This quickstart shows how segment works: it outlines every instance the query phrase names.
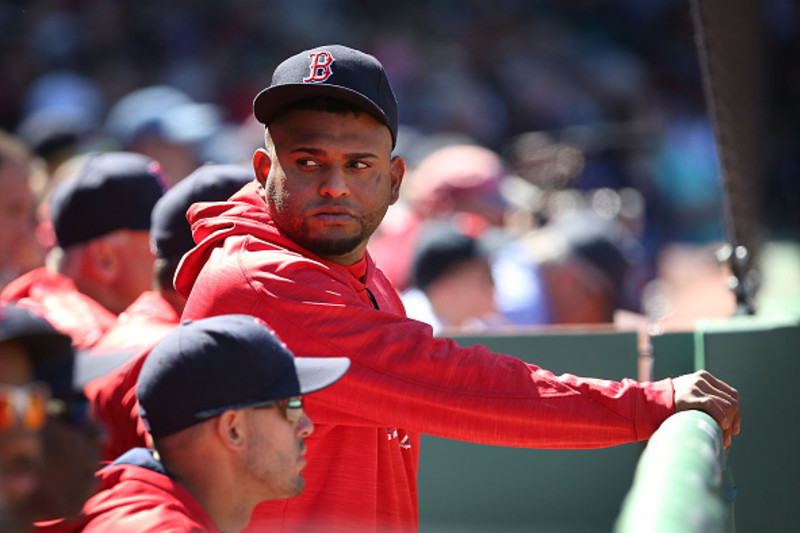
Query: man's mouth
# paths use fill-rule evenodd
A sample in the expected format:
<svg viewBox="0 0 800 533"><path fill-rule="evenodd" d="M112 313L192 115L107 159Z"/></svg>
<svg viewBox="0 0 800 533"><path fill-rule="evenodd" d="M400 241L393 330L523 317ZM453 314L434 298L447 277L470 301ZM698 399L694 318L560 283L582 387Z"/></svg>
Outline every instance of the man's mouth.
<svg viewBox="0 0 800 533"><path fill-rule="evenodd" d="M349 222L355 218L353 213L348 209L341 207L323 207L312 211L311 216L316 219L325 222L335 224Z"/></svg>

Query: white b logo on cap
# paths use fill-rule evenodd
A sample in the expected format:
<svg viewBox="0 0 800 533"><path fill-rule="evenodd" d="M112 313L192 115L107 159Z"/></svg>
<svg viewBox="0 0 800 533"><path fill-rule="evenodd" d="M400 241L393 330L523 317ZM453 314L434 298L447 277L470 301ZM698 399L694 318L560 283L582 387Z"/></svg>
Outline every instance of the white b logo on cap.
<svg viewBox="0 0 800 533"><path fill-rule="evenodd" d="M311 59L309 76L303 79L303 82L308 83L320 83L326 81L332 74L331 66L334 61L333 57L328 51L312 52L308 55Z"/></svg>

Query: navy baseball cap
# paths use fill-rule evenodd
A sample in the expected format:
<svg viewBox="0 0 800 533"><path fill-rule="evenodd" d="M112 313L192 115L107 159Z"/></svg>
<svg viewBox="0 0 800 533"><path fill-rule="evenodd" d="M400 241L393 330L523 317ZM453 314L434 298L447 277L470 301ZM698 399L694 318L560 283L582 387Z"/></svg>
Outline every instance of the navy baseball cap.
<svg viewBox="0 0 800 533"><path fill-rule="evenodd" d="M424 290L452 268L471 259L488 257L492 249L488 238L473 236L453 222L436 220L427 222L420 229L420 235L415 245L414 255L412 263L412 282L418 288Z"/></svg>
<svg viewBox="0 0 800 533"><path fill-rule="evenodd" d="M382 65L374 56L342 45L326 45L301 52L285 60L277 66L273 74L271 84L255 97L253 105L254 116L260 122L268 126L280 110L295 102L319 96L334 97L351 103L363 109L388 127L391 133L394 147L397 139L398 123L397 101Z"/></svg>
<svg viewBox="0 0 800 533"><path fill-rule="evenodd" d="M58 186L51 201L51 216L58 244L62 247L83 243L120 229L149 230L151 222L150 215L155 204L166 188L160 164L154 160L140 154L129 152L108 152L90 155L77 171L75 178Z"/></svg>
<svg viewBox="0 0 800 533"><path fill-rule="evenodd" d="M134 355L136 351L113 351L100 355L92 353L88 350L74 351L71 337L56 330L47 320L28 309L15 306L1 306L0 311L0 341L17 341L21 343L31 360L37 378L46 382L55 394L66 390L78 392L90 381L106 374L122 365Z"/></svg>
<svg viewBox="0 0 800 533"><path fill-rule="evenodd" d="M178 260L195 245L192 235L191 228L186 216L187 211L192 204L199 202L226 200L243 186L254 179L253 167L234 164L207 164L200 167L180 181L160 198L153 209L151 219L151 238L153 253L158 257L174 260Z"/></svg>
<svg viewBox="0 0 800 533"><path fill-rule="evenodd" d="M268 400L281 399L310 393L325 388L340 379L349 367L351 361L347 357L329 358L303 357L295 358L285 345L262 321L247 315L222 315L182 323L156 345L145 360L138 378L137 391L141 416L153 438L164 437L202 422L201 412L226 409L239 409Z"/></svg>
<svg viewBox="0 0 800 533"><path fill-rule="evenodd" d="M47 320L24 308L9 306L0 307L0 341L18 341L24 346L35 366L49 358L61 355L71 350L71 337L57 331Z"/></svg>

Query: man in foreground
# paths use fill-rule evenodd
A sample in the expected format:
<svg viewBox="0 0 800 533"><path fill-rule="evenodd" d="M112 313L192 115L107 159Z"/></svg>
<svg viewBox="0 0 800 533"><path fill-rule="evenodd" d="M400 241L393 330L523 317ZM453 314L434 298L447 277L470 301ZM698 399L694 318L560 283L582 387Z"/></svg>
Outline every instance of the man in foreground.
<svg viewBox="0 0 800 533"><path fill-rule="evenodd" d="M188 214L198 246L185 256L176 275L176 289L187 297L184 320L229 313L250 313L270 324L296 355L350 356L354 366L337 388L318 393L308 404L318 428L308 442L310 465L306 472L308 490L293 500L263 503L255 510L249 530L261 531L412 531L418 528L417 487L418 448L421 433L481 443L520 447L585 448L608 446L646 439L676 410L698 408L709 412L722 426L727 442L739 429L738 391L704 372L653 383L617 382L552 373L481 346L461 348L450 339L432 337L431 327L407 318L397 293L366 251L368 240L398 196L405 169L403 159L391 155L397 135L397 105L382 66L373 56L335 44L302 52L278 65L270 86L255 97L254 116L267 126L265 147L254 154L256 180L226 202L193 207Z"/></svg>
<svg viewBox="0 0 800 533"><path fill-rule="evenodd" d="M194 532L235 532L244 529L256 504L264 500L297 496L303 489L304 441L315 429L303 409L303 395L328 387L346 372L350 362L345 358L294 358L283 343L260 321L248 315L225 315L182 324L160 341L147 357L139 376L137 393L142 416L154 441L154 450L134 448L98 473L102 489L86 503L79 519L38 524L41 531Z"/></svg>

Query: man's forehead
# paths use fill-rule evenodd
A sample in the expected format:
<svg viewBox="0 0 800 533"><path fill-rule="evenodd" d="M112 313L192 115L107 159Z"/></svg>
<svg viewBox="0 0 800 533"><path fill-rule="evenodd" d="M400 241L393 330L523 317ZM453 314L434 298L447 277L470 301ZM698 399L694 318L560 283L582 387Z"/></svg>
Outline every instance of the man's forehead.
<svg viewBox="0 0 800 533"><path fill-rule="evenodd" d="M275 146L282 150L291 150L295 147L312 147L320 149L333 148L337 146L346 146L359 152L387 153L391 151L391 132L386 126L367 113L339 113L311 110L290 110L280 115L270 124L268 137Z"/></svg>

